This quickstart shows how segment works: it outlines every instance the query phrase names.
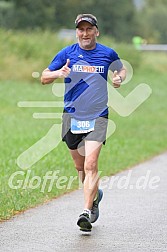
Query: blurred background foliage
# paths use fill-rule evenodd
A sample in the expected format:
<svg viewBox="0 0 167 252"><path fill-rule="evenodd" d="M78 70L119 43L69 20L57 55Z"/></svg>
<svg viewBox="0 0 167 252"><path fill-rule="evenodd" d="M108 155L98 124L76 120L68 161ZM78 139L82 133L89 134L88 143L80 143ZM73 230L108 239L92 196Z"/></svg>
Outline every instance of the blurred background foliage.
<svg viewBox="0 0 167 252"><path fill-rule="evenodd" d="M144 38L149 43L166 43L167 39L167 31L166 27L167 19L167 0L97 0L86 0L82 1L78 0L44 0L5 0L0 2L0 27L6 29L29 30L35 29L48 30L55 32L62 28L75 29L74 20L78 13L92 13L98 17L100 31L102 35L112 36L116 40L120 42L126 42L128 43L132 41L132 37L138 35Z"/></svg>
<svg viewBox="0 0 167 252"><path fill-rule="evenodd" d="M25 32L18 30L10 30L0 29L0 81L8 79L17 80L27 80L34 83L37 79L32 78L32 74L35 70L40 73L50 62L59 50L60 51L64 47L74 42L65 39L61 39L57 33L54 33L49 30L42 31L37 29ZM142 55L141 51L135 49L135 47L130 44L122 43L118 43L113 39L108 36L99 36L98 42L105 44L105 45L113 48L117 51L121 58L127 61L132 65L134 69L138 68L142 63Z"/></svg>

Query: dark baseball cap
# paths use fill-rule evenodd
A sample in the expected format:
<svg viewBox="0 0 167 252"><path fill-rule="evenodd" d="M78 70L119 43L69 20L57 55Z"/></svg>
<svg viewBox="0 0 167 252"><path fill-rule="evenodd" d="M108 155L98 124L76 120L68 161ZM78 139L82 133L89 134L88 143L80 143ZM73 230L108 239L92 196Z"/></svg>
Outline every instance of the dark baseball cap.
<svg viewBox="0 0 167 252"><path fill-rule="evenodd" d="M94 15L90 14L79 14L76 19L75 21L76 27L77 28L80 23L80 22L84 21L89 22L92 26L96 26L98 29L97 23L97 19Z"/></svg>

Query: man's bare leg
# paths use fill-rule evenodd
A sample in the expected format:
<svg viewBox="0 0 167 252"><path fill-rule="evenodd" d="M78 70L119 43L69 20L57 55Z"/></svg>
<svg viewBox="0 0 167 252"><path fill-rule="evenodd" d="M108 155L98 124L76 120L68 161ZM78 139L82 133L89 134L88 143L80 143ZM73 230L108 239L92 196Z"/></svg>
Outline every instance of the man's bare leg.
<svg viewBox="0 0 167 252"><path fill-rule="evenodd" d="M83 183L85 178L84 164L85 160L85 156L79 154L78 150L77 149L75 150L70 150L70 153L73 159L75 167L78 172L78 175L81 182ZM85 147L80 147L83 148Z"/></svg>
<svg viewBox="0 0 167 252"><path fill-rule="evenodd" d="M91 210L93 203L95 197L98 189L99 178L98 173L98 159L102 145L103 144L95 141L90 141L86 140L85 143L85 156L84 169L85 173L84 188L84 196L85 202L84 209L88 209Z"/></svg>
<svg viewBox="0 0 167 252"><path fill-rule="evenodd" d="M84 231L88 231L90 232L92 227L91 223L92 219L92 211L93 202L97 192L98 188L99 177L98 174L98 159L102 144L98 142L94 141L90 141L86 140L85 145L84 150L80 148L76 150L70 150L70 152L75 164L75 166L78 171L80 179L83 183L84 187L84 198L85 202L84 206L84 210L82 214L79 217L77 224L80 228L80 230ZM95 215L96 220L99 217ZM85 153L85 156L82 154Z"/></svg>

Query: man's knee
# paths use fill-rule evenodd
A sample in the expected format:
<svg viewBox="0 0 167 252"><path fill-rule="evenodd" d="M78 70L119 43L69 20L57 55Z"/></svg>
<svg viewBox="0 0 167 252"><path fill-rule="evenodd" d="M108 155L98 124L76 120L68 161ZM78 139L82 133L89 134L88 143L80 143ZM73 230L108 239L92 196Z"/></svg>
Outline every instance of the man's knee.
<svg viewBox="0 0 167 252"><path fill-rule="evenodd" d="M92 158L91 159L87 159L85 160L85 164L84 169L86 173L89 172L97 172L97 160Z"/></svg>

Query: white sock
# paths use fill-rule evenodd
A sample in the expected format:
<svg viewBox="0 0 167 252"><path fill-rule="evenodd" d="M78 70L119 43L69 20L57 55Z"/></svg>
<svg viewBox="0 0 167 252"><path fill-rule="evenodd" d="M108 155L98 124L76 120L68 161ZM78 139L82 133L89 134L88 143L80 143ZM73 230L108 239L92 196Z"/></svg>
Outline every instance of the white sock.
<svg viewBox="0 0 167 252"><path fill-rule="evenodd" d="M90 218L91 210L89 209L84 209L83 212L84 213L88 214Z"/></svg>

